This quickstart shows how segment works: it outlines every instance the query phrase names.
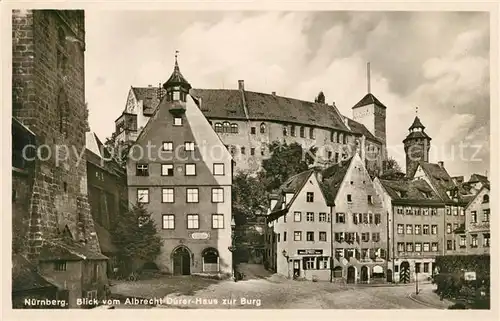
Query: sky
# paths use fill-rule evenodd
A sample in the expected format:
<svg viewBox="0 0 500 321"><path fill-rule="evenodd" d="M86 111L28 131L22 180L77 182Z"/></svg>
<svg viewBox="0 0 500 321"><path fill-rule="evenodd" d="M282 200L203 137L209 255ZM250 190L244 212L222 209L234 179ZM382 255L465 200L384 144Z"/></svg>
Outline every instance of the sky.
<svg viewBox="0 0 500 321"><path fill-rule="evenodd" d="M387 108L386 132L389 156L395 158L403 168L405 164L402 140L408 135L408 129L417 113L431 138L430 162L443 161L450 175L465 175L466 180L473 173L485 174L490 165L490 43L489 14L480 12L404 12L318 11L314 12L244 11L239 12L221 11L118 11L86 10L86 99L88 103L90 128L103 140L114 131L114 121L124 109L130 86L157 86L167 80L173 69L175 51L179 49L179 63L181 71L194 88L215 88L236 89L240 79L245 81L245 90L269 93L310 101L322 90L328 104L334 102L344 116L352 117L352 108L367 92L367 62L370 62L371 91Z"/></svg>

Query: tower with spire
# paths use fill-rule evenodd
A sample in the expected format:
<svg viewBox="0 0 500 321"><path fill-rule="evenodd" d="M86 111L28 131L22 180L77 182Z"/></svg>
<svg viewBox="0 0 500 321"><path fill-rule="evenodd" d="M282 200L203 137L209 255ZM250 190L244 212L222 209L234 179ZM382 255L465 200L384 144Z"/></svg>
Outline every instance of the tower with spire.
<svg viewBox="0 0 500 321"><path fill-rule="evenodd" d="M429 152L431 145L430 146L431 139L429 135L424 131L425 127L422 123L417 114L412 124L409 128L409 133L403 141L406 158L406 173L407 177L412 177L420 161L427 162L429 161ZM418 114L418 107L417 112Z"/></svg>
<svg viewBox="0 0 500 321"><path fill-rule="evenodd" d="M179 102L186 103L186 98L189 93L191 86L187 80L184 77L180 71L178 61L178 57L179 51L176 51L175 56L175 63L174 70L169 79L163 84L163 87L166 91L166 96L168 101L175 102Z"/></svg>

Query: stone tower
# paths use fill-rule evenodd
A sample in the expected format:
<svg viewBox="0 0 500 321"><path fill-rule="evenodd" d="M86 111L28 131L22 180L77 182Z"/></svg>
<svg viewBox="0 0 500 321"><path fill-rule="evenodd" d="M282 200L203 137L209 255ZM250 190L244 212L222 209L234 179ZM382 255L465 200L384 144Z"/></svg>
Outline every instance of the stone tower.
<svg viewBox="0 0 500 321"><path fill-rule="evenodd" d="M25 201L30 203L26 253L30 259L37 259L44 240L56 239L69 235L72 240L96 252L100 252L99 245L89 207L87 196L85 145L85 133L88 128L88 114L85 102L84 83L84 53L85 49L84 10L12 10L12 39L12 93L13 115L35 134L40 156L35 161L31 197Z"/></svg>
<svg viewBox="0 0 500 321"><path fill-rule="evenodd" d="M406 157L406 173L407 177L413 177L419 161L428 162L429 160L429 156L430 144L431 138L424 132L425 126L421 122L417 115L412 124L409 128L409 133L405 139L403 140Z"/></svg>

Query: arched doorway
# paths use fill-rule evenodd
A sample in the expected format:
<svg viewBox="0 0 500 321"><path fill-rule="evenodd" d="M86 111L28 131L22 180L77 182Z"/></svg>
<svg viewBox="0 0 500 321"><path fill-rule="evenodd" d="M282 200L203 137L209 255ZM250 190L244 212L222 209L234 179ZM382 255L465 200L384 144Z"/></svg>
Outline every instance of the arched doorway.
<svg viewBox="0 0 500 321"><path fill-rule="evenodd" d="M388 269L387 272L387 282L393 282L393 277L392 273L393 273L391 269Z"/></svg>
<svg viewBox="0 0 500 321"><path fill-rule="evenodd" d="M364 282L368 282L368 267L366 266L362 266L361 269L361 274L360 278L361 276L361 281Z"/></svg>
<svg viewBox="0 0 500 321"><path fill-rule="evenodd" d="M347 283L355 283L356 275L356 270L354 266L349 266L347 270Z"/></svg>
<svg viewBox="0 0 500 321"><path fill-rule="evenodd" d="M203 272L213 273L215 272L219 272L219 255L217 249L213 248L207 248L202 251L202 260L203 269L202 267Z"/></svg>
<svg viewBox="0 0 500 321"><path fill-rule="evenodd" d="M403 261L400 266L400 276L399 278L400 282L405 283L409 283L410 281L410 265L408 261Z"/></svg>
<svg viewBox="0 0 500 321"><path fill-rule="evenodd" d="M173 251L172 257L173 261L173 274L176 275L190 275L191 256L189 251L186 247L182 246L177 248Z"/></svg>

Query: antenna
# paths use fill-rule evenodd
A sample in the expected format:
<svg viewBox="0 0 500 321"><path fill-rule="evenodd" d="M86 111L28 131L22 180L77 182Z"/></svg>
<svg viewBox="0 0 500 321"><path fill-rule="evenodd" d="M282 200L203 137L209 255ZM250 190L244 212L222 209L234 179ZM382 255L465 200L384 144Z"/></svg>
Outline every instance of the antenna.
<svg viewBox="0 0 500 321"><path fill-rule="evenodd" d="M370 62L368 62L367 65L367 92L370 93L371 93L371 89L370 76Z"/></svg>

